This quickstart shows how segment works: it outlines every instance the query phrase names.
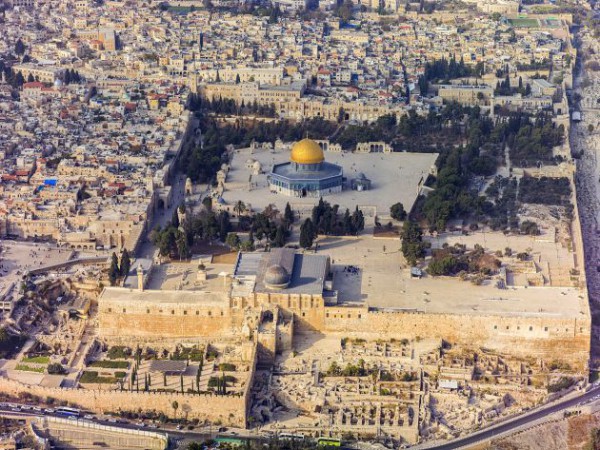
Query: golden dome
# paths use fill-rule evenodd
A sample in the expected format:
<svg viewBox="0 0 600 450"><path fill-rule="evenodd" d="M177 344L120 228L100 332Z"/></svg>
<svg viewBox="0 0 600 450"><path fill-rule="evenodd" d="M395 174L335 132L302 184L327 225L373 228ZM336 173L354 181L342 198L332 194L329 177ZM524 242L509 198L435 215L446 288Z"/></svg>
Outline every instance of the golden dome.
<svg viewBox="0 0 600 450"><path fill-rule="evenodd" d="M324 156L323 151L319 145L314 141L310 139L304 139L297 142L292 146L290 161L300 164L317 164L324 161Z"/></svg>

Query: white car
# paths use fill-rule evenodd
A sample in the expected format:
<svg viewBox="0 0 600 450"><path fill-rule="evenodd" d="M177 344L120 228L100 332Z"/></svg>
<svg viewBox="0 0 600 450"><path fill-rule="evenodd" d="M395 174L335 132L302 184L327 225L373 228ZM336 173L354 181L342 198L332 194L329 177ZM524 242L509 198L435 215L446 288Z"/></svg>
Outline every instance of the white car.
<svg viewBox="0 0 600 450"><path fill-rule="evenodd" d="M52 414L53 413L55 413L55 410L51 408L46 408L44 412Z"/></svg>
<svg viewBox="0 0 600 450"><path fill-rule="evenodd" d="M84 415L84 419L90 420L94 420L96 418L92 415L91 415L87 414L89 415Z"/></svg>

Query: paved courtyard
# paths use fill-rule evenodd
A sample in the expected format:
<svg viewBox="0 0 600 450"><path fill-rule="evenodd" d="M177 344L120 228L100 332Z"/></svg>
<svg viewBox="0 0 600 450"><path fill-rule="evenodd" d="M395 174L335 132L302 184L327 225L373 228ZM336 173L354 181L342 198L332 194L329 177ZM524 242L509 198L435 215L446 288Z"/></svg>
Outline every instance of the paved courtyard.
<svg viewBox="0 0 600 450"><path fill-rule="evenodd" d="M449 277L431 277L426 275L420 279L412 277L401 253L399 239L376 239L364 236L359 239L319 238L319 253L327 253L332 257L334 274L334 288L339 290L339 300L346 303L357 303L364 302L370 306L402 310L414 310L437 313L509 314L511 313L554 316L559 315L579 318L585 313L587 300L579 289L571 287L510 287L506 289L496 289L494 280L489 281L480 286L476 286L469 282ZM354 273L343 270L351 265L359 268L358 272Z"/></svg>
<svg viewBox="0 0 600 450"><path fill-rule="evenodd" d="M345 178L344 189L341 193L327 195L324 199L333 204L338 204L342 210L346 208L353 210L357 205L376 208L377 214L388 215L390 205L400 201L406 210L410 210L418 194L418 185L421 180L425 181L439 154L427 153L375 153L325 152L325 161L342 166ZM270 192L266 178L274 164L288 162L291 153L286 150L252 150L248 148L235 151L231 163L231 168L227 177L223 197L227 204L233 205L240 200L257 210L261 210L267 205L273 203L282 211L288 201L295 210L310 208L318 202L318 198L296 198ZM372 190L359 192L350 189L350 180L362 172L372 181ZM259 161L263 172L258 175L252 175L252 170L246 167L249 160Z"/></svg>

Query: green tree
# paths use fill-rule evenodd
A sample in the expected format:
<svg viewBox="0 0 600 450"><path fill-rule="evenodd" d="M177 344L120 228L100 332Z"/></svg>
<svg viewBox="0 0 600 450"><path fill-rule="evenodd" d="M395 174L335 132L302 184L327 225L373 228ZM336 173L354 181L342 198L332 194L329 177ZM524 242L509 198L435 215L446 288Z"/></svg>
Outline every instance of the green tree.
<svg viewBox="0 0 600 450"><path fill-rule="evenodd" d="M15 53L20 56L24 54L25 52L25 46L21 39L19 38L15 44Z"/></svg>
<svg viewBox="0 0 600 450"><path fill-rule="evenodd" d="M241 214L243 214L246 210L246 206L244 202L240 200L234 205L233 210L236 214L238 218L239 218Z"/></svg>
<svg viewBox="0 0 600 450"><path fill-rule="evenodd" d="M171 222L171 225L176 228L179 228L180 224L177 208L173 211Z"/></svg>
<svg viewBox="0 0 600 450"><path fill-rule="evenodd" d="M241 244L241 241L237 233L228 233L225 243L232 249L239 249Z"/></svg>
<svg viewBox="0 0 600 450"><path fill-rule="evenodd" d="M307 218L301 226L300 231L300 235L299 242L300 246L306 249L310 248L313 244L316 232L315 231L313 223L310 218Z"/></svg>
<svg viewBox="0 0 600 450"><path fill-rule="evenodd" d="M109 269L109 279L111 286L115 285L120 273L117 254L113 252L111 257L111 261Z"/></svg>
<svg viewBox="0 0 600 450"><path fill-rule="evenodd" d="M174 411L174 414L176 418L177 412L178 407L179 409L179 404L176 400L172 402L172 405L171 405Z"/></svg>
<svg viewBox="0 0 600 450"><path fill-rule="evenodd" d="M283 247L285 244L286 236L286 232L285 228L283 224L282 224L277 227L277 230L272 245L275 247Z"/></svg>
<svg viewBox="0 0 600 450"><path fill-rule="evenodd" d="M394 204L390 207L390 214L392 218L399 221L403 221L407 218L407 214L402 203L399 202Z"/></svg>
<svg viewBox="0 0 600 450"><path fill-rule="evenodd" d="M129 253L127 249L124 249L121 257L120 274L122 277L126 277L130 271L131 263L130 257Z"/></svg>
<svg viewBox="0 0 600 450"><path fill-rule="evenodd" d="M364 216L361 210L356 206L355 210L352 215L352 222L353 234L357 234L357 236L360 232L364 230Z"/></svg>
<svg viewBox="0 0 600 450"><path fill-rule="evenodd" d="M178 230L176 233L175 243L177 248L177 252L180 260L189 258L189 251L186 234Z"/></svg>
<svg viewBox="0 0 600 450"><path fill-rule="evenodd" d="M401 234L401 246L402 252L408 263L412 266L416 265L418 260L424 257L425 253L425 245L422 241L422 233L420 228L417 223L410 221L404 221L403 228Z"/></svg>
<svg viewBox="0 0 600 450"><path fill-rule="evenodd" d="M285 206L284 215L284 220L285 222L288 226L294 223L294 215L290 205L288 201Z"/></svg>

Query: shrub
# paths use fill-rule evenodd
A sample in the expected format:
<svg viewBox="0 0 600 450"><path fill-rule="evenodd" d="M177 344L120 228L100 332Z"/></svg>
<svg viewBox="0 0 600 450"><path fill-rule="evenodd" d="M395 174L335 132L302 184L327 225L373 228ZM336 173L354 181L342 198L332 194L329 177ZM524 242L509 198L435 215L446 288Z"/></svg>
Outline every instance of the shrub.
<svg viewBox="0 0 600 450"><path fill-rule="evenodd" d="M125 359L131 356L132 352L130 348L123 346L114 346L109 349L107 356L110 359Z"/></svg>
<svg viewBox="0 0 600 450"><path fill-rule="evenodd" d="M47 368L48 374L58 374L58 375L66 373L66 369L59 363L51 363L53 364L49 364Z"/></svg>

